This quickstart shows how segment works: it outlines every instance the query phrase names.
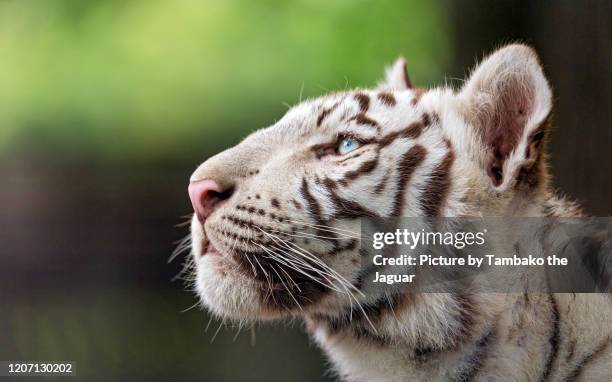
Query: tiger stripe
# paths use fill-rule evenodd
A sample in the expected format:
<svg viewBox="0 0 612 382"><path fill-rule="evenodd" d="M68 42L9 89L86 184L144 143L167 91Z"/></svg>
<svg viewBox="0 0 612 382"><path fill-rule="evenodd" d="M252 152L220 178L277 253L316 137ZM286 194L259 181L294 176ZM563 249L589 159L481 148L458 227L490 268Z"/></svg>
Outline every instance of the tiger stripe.
<svg viewBox="0 0 612 382"><path fill-rule="evenodd" d="M416 169L424 160L427 154L427 150L422 146L418 145L414 145L411 149L406 152L401 158L396 170L398 176L395 194L393 200L393 206L391 216L401 216L405 202L405 190L409 181Z"/></svg>
<svg viewBox="0 0 612 382"><path fill-rule="evenodd" d="M452 380L454 382L459 382L472 381L478 375L484 364L489 354L488 348L494 337L494 331L490 330L481 338L477 341L471 353L466 357L466 361L461 365L461 369L458 375L454 376Z"/></svg>
<svg viewBox="0 0 612 382"><path fill-rule="evenodd" d="M548 381L550 377L552 371L552 367L557 357L559 350L560 334L558 306L553 294L549 294L549 299L551 307L551 332L548 343L549 347L548 355L544 370L541 379L542 382Z"/></svg>
<svg viewBox="0 0 612 382"><path fill-rule="evenodd" d="M380 127L378 123L374 120L368 117L365 113L361 112L349 119L349 121L353 121L358 124L363 125L368 125L377 129L378 130L380 130Z"/></svg>
<svg viewBox="0 0 612 382"><path fill-rule="evenodd" d="M324 108L317 118L316 127L320 127L325 119L326 118L338 107L340 103L336 101L332 106L328 108Z"/></svg>
<svg viewBox="0 0 612 382"><path fill-rule="evenodd" d="M332 216L333 219L346 218L350 219L366 217L376 217L379 215L355 201L339 196L336 190L338 186L331 178L324 178L323 184L325 187L335 208L335 210Z"/></svg>
<svg viewBox="0 0 612 382"><path fill-rule="evenodd" d="M451 168L455 159L455 155L453 150L449 150L439 165L429 175L428 181L423 191L420 203L425 216L432 217L438 216L443 207L443 203L448 195L451 185Z"/></svg>
<svg viewBox="0 0 612 382"><path fill-rule="evenodd" d="M378 156L375 158L364 162L355 170L349 171L345 173L343 178L339 182L344 185L348 185L348 182L355 180L361 176L366 175L373 171L377 168L379 160Z"/></svg>
<svg viewBox="0 0 612 382"><path fill-rule="evenodd" d="M577 381L580 377L584 370L590 363L595 361L599 356L603 355L604 351L609 347L612 342L612 339L608 337L604 340L578 362L570 372L566 378L566 381L570 382Z"/></svg>
<svg viewBox="0 0 612 382"><path fill-rule="evenodd" d="M309 208L308 209L309 214L311 215L314 221L318 224L324 224L325 220L323 217L321 207L318 202L316 198L311 194L307 180L303 177L300 192L302 197L306 202Z"/></svg>
<svg viewBox="0 0 612 382"><path fill-rule="evenodd" d="M387 106L395 106L397 102L393 94L386 92L382 92L377 94L377 98L381 101L381 103Z"/></svg>
<svg viewBox="0 0 612 382"><path fill-rule="evenodd" d="M425 90L421 88L418 88L414 89L414 95L411 101L411 105L414 106L416 106L419 102L421 98L425 92Z"/></svg>
<svg viewBox="0 0 612 382"><path fill-rule="evenodd" d="M358 103L361 112L364 113L368 111L370 102L370 98L368 95L359 92L354 95L354 96Z"/></svg>

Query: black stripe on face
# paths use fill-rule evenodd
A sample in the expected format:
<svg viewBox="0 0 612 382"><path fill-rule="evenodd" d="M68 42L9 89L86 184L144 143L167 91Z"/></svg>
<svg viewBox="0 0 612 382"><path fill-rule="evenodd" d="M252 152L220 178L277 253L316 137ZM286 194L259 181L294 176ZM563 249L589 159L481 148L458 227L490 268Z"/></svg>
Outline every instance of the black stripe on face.
<svg viewBox="0 0 612 382"><path fill-rule="evenodd" d="M325 219L323 216L321 207L319 203L315 197L311 194L307 180L304 177L302 180L302 184L300 189L300 193L302 197L306 202L311 216L317 225L326 226L329 219ZM336 248L338 244L337 240L337 236L335 232L331 231L327 231L321 228L317 227L315 230L316 234L323 237L327 240ZM317 178L315 181L319 184L322 182Z"/></svg>
<svg viewBox="0 0 612 382"><path fill-rule="evenodd" d="M331 178L325 178L323 183L335 208L335 210L330 219L344 218L353 219L364 217L377 217L378 215L355 201L343 198L336 193L337 185Z"/></svg>
<svg viewBox="0 0 612 382"><path fill-rule="evenodd" d="M409 139L417 139L421 135L423 128L423 124L420 122L414 122L405 128L401 130L391 133L381 138L378 142L381 148L389 145L395 141L395 140L404 138Z"/></svg>
<svg viewBox="0 0 612 382"><path fill-rule="evenodd" d="M402 156L397 167L397 174L398 178L393 208L391 215L395 217L401 216L404 205L405 190L408 183L416 169L423 161L427 155L427 151L423 146L415 145L407 152Z"/></svg>
<svg viewBox="0 0 612 382"><path fill-rule="evenodd" d="M442 160L429 176L429 180L423 191L420 203L425 216L430 217L438 216L442 209L442 205L448 196L451 184L450 171L455 159L454 150L450 149L449 150Z"/></svg>
<svg viewBox="0 0 612 382"><path fill-rule="evenodd" d="M398 139L417 139L421 134L425 126L423 122L430 122L422 119L421 121L417 121L402 129L388 134L378 139L360 139L364 145L367 144L377 144L378 146L377 151L391 144ZM338 141L336 140L331 142L316 144L310 147L310 150L314 152L317 158L320 159L328 155L332 155L337 154L336 151L338 145ZM366 126L374 127L379 133L380 127L377 122L369 118L364 113L359 113L348 120ZM363 152L359 152L338 161L340 163L353 159L363 154Z"/></svg>
<svg viewBox="0 0 612 382"><path fill-rule="evenodd" d="M355 93L355 98L359 104L360 111L363 113L367 112L369 108L370 99L369 96L363 93Z"/></svg>
<svg viewBox="0 0 612 382"><path fill-rule="evenodd" d="M380 194L383 192L386 187L389 178L389 174L387 171L383 176L381 180L376 186L374 190L374 193L379 195Z"/></svg>
<svg viewBox="0 0 612 382"><path fill-rule="evenodd" d="M317 119L317 127L320 127L324 120L338 107L339 103L339 101L332 106L328 108L323 109L323 110L319 115Z"/></svg>
<svg viewBox="0 0 612 382"><path fill-rule="evenodd" d="M324 224L325 222L323 217L321 208L318 202L315 197L311 194L307 180L304 177L302 180L302 184L300 189L300 193L302 197L306 202L309 208L309 212L317 224Z"/></svg>
<svg viewBox="0 0 612 382"><path fill-rule="evenodd" d="M349 119L349 121L355 121L356 124L370 126L376 128L378 132L380 128L380 127L378 123L374 120L368 117L367 117L365 113L361 112Z"/></svg>
<svg viewBox="0 0 612 382"><path fill-rule="evenodd" d="M429 114L427 113L423 113L422 118L421 117L423 125L427 127L428 126L431 124L431 118Z"/></svg>
<svg viewBox="0 0 612 382"><path fill-rule="evenodd" d="M292 198L291 202L296 210L302 210L303 207L302 206L297 200L293 199Z"/></svg>
<svg viewBox="0 0 612 382"><path fill-rule="evenodd" d="M343 179L339 181L343 186L347 186L349 182L351 182L363 175L371 172L377 168L379 158L378 154L375 158L364 162L360 166L360 167L355 170L349 171L344 175Z"/></svg>
<svg viewBox="0 0 612 382"><path fill-rule="evenodd" d="M389 106L393 106L396 105L396 100L393 94L387 92L377 93L377 98L385 105Z"/></svg>

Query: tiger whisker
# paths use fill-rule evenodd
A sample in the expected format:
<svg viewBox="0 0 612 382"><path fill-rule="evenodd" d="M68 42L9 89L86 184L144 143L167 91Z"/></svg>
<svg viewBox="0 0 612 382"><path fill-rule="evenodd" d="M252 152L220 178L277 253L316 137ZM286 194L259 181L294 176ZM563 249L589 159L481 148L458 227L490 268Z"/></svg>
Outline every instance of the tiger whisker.
<svg viewBox="0 0 612 382"><path fill-rule="evenodd" d="M279 275L277 271L272 267L272 269L277 275L279 279L283 285L285 289L297 305L300 310L303 311L303 309L291 291L287 286L280 275Z"/></svg>
<svg viewBox="0 0 612 382"><path fill-rule="evenodd" d="M167 263L170 263L177 257L191 247L191 234L189 234L185 236L185 237L178 241L177 246L173 251L168 260Z"/></svg>
<svg viewBox="0 0 612 382"><path fill-rule="evenodd" d="M322 283L322 282L312 277L312 275L300 271L300 272L306 275L313 280L323 285L340 293L343 293L343 291L338 289L334 286L332 281L327 278L325 273L320 270L313 267L304 262L302 262L303 266L307 266L307 270L311 270L313 271L318 275L322 276L329 284ZM287 259L286 257L280 256L290 262L291 260ZM293 256L294 260L300 260L294 257ZM275 248L280 250L282 251L280 248ZM285 252L288 256L289 254ZM297 268L296 271L299 271Z"/></svg>
<svg viewBox="0 0 612 382"><path fill-rule="evenodd" d="M316 228L327 231L337 233L343 233L348 235L354 238L358 238L362 236L359 233L346 229L334 227L326 225L314 224L309 222L296 220L288 220L286 221L290 222Z"/></svg>
<svg viewBox="0 0 612 382"><path fill-rule="evenodd" d="M377 329L376 328L371 321L362 305L358 300L356 296L352 293L349 288L356 290L362 297L366 297L365 296L362 291L358 289L352 284L347 281L344 277L338 274L334 271L340 279L340 281L344 281L342 284L345 288L349 296L353 298L357 304L357 305L364 316L373 330L377 333ZM297 245L293 244L299 249L309 254L314 258L314 255ZM333 271L329 266L325 265L329 269ZM293 243L287 243L286 244L290 245Z"/></svg>
<svg viewBox="0 0 612 382"><path fill-rule="evenodd" d="M360 296L365 297L362 291L357 288L344 277L321 260L311 253L298 245L287 241L278 236L264 230L260 227L256 225L250 225L250 227L258 230L273 240L276 244L272 250L252 240L249 243L264 250L272 260L293 270L324 286L333 290L341 294L346 294L352 309L354 300L362 314L375 332L377 331L359 300L353 291L357 292ZM252 257L264 274L269 286L269 294L274 300L273 290L273 286L269 275L256 257ZM283 279L274 268L272 268L279 278L286 289L289 290ZM308 270L323 278L325 282L313 276L313 274L303 271ZM325 227L327 232L339 233L333 231L330 227ZM320 268L315 267L311 264L307 263L306 260L310 261ZM307 233L302 233L311 237L320 235L314 235ZM335 285L334 281L339 284L340 289ZM236 241L232 247L236 246L239 243ZM295 300L295 296L290 296ZM280 234L288 234L281 232Z"/></svg>
<svg viewBox="0 0 612 382"><path fill-rule="evenodd" d="M287 272L282 268L280 268L281 272L283 272L287 277L294 285L298 291L298 292L302 292L301 288L299 286Z"/></svg>
<svg viewBox="0 0 612 382"><path fill-rule="evenodd" d="M301 269L299 269L296 265L291 263L291 261L277 253L276 254L276 258L273 256L272 258L276 261L288 267L322 285L329 288L341 293L343 292L330 284L326 284L315 278L310 274ZM265 250L267 250L262 245L258 243L253 243L260 247Z"/></svg>
<svg viewBox="0 0 612 382"><path fill-rule="evenodd" d="M335 240L340 241L344 239L345 238L338 237L324 236L313 234L306 232L302 232L290 233L278 230L271 230L268 232L273 232L287 236L293 237L304 238L310 238L321 241L330 240Z"/></svg>
<svg viewBox="0 0 612 382"><path fill-rule="evenodd" d="M177 274L177 275L172 278L171 281L172 282L179 280L187 281L187 282L195 280L195 274L194 276L195 266L194 261L192 257L187 257L183 264L181 269ZM191 273L192 275L187 278L184 276Z"/></svg>
<svg viewBox="0 0 612 382"><path fill-rule="evenodd" d="M273 295L273 287L272 282L269 275L268 274L257 258L258 257L253 257L253 259L257 264L264 274L265 277L268 284L269 290L268 295L267 293L266 299L270 298L271 297L276 304L276 301Z"/></svg>
<svg viewBox="0 0 612 382"><path fill-rule="evenodd" d="M175 224L174 227L177 228L181 228L187 226L191 224L191 216L183 216L186 220L180 223Z"/></svg>
<svg viewBox="0 0 612 382"><path fill-rule="evenodd" d="M233 337L232 342L235 342L239 335L242 329L242 323L240 322L239 321L237 331L235 336Z"/></svg>
<svg viewBox="0 0 612 382"><path fill-rule="evenodd" d="M272 247L281 251L296 261L297 261L309 270L311 270L324 277L327 281L332 282L326 276L332 277L333 278L337 276L325 270L325 268L319 269L308 263L301 258L295 256L281 248L277 247ZM285 247L285 249L288 249L299 255L301 254L293 249Z"/></svg>
<svg viewBox="0 0 612 382"><path fill-rule="evenodd" d="M251 260L250 260L248 256L245 256L245 259L248 261L252 268L254 276L258 275L257 274L256 268L255 267Z"/></svg>
<svg viewBox="0 0 612 382"><path fill-rule="evenodd" d="M321 271L317 269L306 263L301 259L293 257L293 259L288 257L284 256L277 252L272 252L273 259L281 264L302 274L316 282L331 289L338 291L339 293L343 292L334 287L330 280L323 276L329 284L324 283L319 280L315 279L312 275L304 271L304 267L307 270L311 270L320 275ZM267 250L262 246L257 243L256 244ZM296 260L299 264L294 264ZM289 255L289 254L283 251L285 254ZM277 249L282 251L282 249L278 248Z"/></svg>
<svg viewBox="0 0 612 382"><path fill-rule="evenodd" d="M308 253L306 255L291 247L289 242L285 241L277 236L261 230L264 233L270 236L274 241L279 240L283 245L284 243L285 248L291 250L295 252L303 257L307 258L320 266L328 271L330 276L334 278L340 278L338 281L342 283L344 282L349 283L344 278L326 264L312 254ZM301 248L298 246L299 250ZM316 271L316 269L312 269Z"/></svg>
<svg viewBox="0 0 612 382"><path fill-rule="evenodd" d="M215 317L211 315L206 326L204 330L205 334L207 332L214 318Z"/></svg>
<svg viewBox="0 0 612 382"><path fill-rule="evenodd" d="M283 242L288 249L292 249L302 256L307 258L316 263L322 267L327 270L333 275L338 278L341 283L353 288L360 293L363 293L356 288L347 280L336 271L334 270L317 257L296 244L285 241L275 236L275 237Z"/></svg>
<svg viewBox="0 0 612 382"><path fill-rule="evenodd" d="M212 338L210 343L212 344L216 338L221 329L221 327L225 325L225 319L223 319L219 325Z"/></svg>
<svg viewBox="0 0 612 382"><path fill-rule="evenodd" d="M391 300L389 294L385 294L385 296L387 300L388 306L389 306L391 311L394 318L397 323L401 323L395 312L392 301Z"/></svg>
<svg viewBox="0 0 612 382"><path fill-rule="evenodd" d="M341 280L337 280L340 281L342 286L344 287L345 291L339 291L339 293L346 293L349 297L349 301L351 308L351 312L353 308L353 300L356 302L359 308L366 319L374 331L377 332L376 328L374 326L360 303L356 297L346 286L342 281L346 281L341 275ZM353 284L348 284L352 287L355 287L351 285ZM338 290L336 289L334 288L334 290ZM359 291L362 295L361 291Z"/></svg>

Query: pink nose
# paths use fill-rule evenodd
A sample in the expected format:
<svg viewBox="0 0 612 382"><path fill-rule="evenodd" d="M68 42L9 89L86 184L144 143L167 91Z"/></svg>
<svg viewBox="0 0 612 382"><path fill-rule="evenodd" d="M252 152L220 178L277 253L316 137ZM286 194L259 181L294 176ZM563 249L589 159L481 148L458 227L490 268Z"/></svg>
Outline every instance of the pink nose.
<svg viewBox="0 0 612 382"><path fill-rule="evenodd" d="M188 187L188 191L194 211L200 222L204 222L207 217L213 212L215 206L220 200L221 187L213 180L207 179L203 180L191 181Z"/></svg>

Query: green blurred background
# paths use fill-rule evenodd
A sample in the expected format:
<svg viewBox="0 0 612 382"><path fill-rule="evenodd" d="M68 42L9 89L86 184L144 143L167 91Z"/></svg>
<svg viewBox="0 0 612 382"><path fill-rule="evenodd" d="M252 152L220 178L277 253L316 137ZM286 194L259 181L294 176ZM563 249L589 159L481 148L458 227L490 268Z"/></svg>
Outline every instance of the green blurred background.
<svg viewBox="0 0 612 382"><path fill-rule="evenodd" d="M579 199L593 215L608 216L612 210L611 90L612 70L611 2L533 1L321 0L205 1L69 1L3 0L0 9L0 360L75 360L80 380L273 381L313 381L330 379L324 360L296 324L258 327L254 334L212 321L207 332L208 315L197 309L184 310L197 302L180 281L170 282L180 269L180 260L166 264L175 242L187 233L187 227L174 228L191 212L186 192L187 178L200 162L250 133L279 119L290 104L334 90L375 84L387 66L400 54L408 58L410 77L417 86L459 85L476 58L506 42L521 41L534 45L539 52L556 94L555 128L551 145L555 185Z"/></svg>

